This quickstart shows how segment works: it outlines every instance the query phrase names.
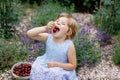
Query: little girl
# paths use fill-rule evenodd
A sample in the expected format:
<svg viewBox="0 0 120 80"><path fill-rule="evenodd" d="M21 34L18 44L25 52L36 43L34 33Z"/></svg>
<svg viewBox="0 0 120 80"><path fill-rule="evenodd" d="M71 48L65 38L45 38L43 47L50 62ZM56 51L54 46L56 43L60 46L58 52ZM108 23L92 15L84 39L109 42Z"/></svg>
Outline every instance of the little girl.
<svg viewBox="0 0 120 80"><path fill-rule="evenodd" d="M56 17L58 18L53 22L54 21L49 22L46 26L34 28L28 31L27 33L28 37L29 37L36 40L41 40L46 43L46 51L44 55L37 58L33 64L32 67L30 75L30 80L78 80L76 74L75 70L77 62L76 61L76 53L74 45L72 41L72 40L75 36L77 31L77 22L69 15L65 13L62 13ZM45 32L49 30L51 30L51 34Z"/></svg>

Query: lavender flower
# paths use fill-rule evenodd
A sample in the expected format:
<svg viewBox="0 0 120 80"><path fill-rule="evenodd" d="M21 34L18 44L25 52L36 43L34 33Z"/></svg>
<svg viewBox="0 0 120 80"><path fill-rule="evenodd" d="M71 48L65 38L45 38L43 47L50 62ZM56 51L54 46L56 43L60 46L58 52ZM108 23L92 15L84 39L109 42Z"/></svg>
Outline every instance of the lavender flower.
<svg viewBox="0 0 120 80"><path fill-rule="evenodd" d="M89 59L90 57L91 56L87 55L86 54L85 59Z"/></svg>
<svg viewBox="0 0 120 80"><path fill-rule="evenodd" d="M80 54L83 54L82 50L81 52L80 50Z"/></svg>
<svg viewBox="0 0 120 80"><path fill-rule="evenodd" d="M86 61L81 61L80 66L80 67L84 66L85 62Z"/></svg>
<svg viewBox="0 0 120 80"><path fill-rule="evenodd" d="M35 58L31 57L30 58L29 57L27 61L30 62L34 62L35 60Z"/></svg>

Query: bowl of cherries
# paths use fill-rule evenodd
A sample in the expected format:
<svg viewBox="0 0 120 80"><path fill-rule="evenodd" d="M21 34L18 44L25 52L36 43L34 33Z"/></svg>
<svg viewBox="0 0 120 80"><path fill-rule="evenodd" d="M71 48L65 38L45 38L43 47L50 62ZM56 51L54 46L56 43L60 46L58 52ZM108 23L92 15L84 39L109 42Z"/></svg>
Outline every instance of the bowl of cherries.
<svg viewBox="0 0 120 80"><path fill-rule="evenodd" d="M14 64L11 70L12 72L12 74L14 78L25 79L29 79L31 69L32 63L28 62L19 62L15 64Z"/></svg>

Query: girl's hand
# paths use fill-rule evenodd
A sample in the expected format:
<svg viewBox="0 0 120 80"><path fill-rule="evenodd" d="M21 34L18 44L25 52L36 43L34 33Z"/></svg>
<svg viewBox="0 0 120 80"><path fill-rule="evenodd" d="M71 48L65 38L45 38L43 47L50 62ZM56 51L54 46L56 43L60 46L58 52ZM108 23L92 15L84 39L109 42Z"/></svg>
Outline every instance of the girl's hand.
<svg viewBox="0 0 120 80"><path fill-rule="evenodd" d="M57 67L57 62L47 62L48 68L55 67Z"/></svg>
<svg viewBox="0 0 120 80"><path fill-rule="evenodd" d="M54 21L52 21L48 22L48 24L46 25L46 29L49 30L53 29L55 24L54 25Z"/></svg>

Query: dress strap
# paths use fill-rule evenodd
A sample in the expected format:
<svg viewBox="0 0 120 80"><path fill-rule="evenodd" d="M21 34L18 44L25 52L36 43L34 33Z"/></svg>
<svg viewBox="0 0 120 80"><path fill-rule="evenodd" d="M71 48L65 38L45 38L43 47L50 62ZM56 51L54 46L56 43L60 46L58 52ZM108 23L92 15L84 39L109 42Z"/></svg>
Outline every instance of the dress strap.
<svg viewBox="0 0 120 80"><path fill-rule="evenodd" d="M53 35L49 34L46 42L47 43L51 40L52 36Z"/></svg>

